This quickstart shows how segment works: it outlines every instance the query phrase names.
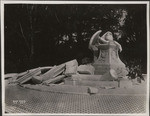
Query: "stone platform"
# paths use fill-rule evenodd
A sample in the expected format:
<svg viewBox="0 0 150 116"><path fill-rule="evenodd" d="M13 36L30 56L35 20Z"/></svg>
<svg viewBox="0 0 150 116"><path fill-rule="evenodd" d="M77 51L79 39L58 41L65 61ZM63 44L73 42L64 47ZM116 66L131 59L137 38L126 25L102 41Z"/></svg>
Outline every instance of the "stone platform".
<svg viewBox="0 0 150 116"><path fill-rule="evenodd" d="M25 85L21 86L8 84L6 80L5 87L5 112L14 114L15 113L54 113L58 114L59 113L79 113L90 114L88 113L97 114L134 114L141 114L145 115L146 111L146 90L147 81L145 81L138 85L136 84L128 83L133 81L129 80L123 78L120 80L119 87L116 87L119 84L115 82L117 81L109 81L107 82L103 81L99 81L100 77L94 76L94 78L90 78L86 76L79 81L75 80L81 83L76 84L75 82L76 86L73 86L73 80L68 80L68 84L67 85L67 80L64 85L52 84L50 86L40 85ZM96 94L89 94L88 91L89 86L95 87L99 90ZM22 103L18 101L20 101L25 101ZM110 88L114 86L115 85L115 88ZM97 84L96 86L93 84ZM13 102L16 101L18 102Z"/></svg>
<svg viewBox="0 0 150 116"><path fill-rule="evenodd" d="M97 114L134 114L142 114L142 116L145 116L146 110L146 94L145 89L146 91L145 85L147 84L143 83L140 85L136 86L136 85L131 89L124 88L108 89L99 89L99 94L93 95L83 94L63 93L49 92L33 90L14 85L15 86L6 86L5 91L5 110L7 114L12 113L12 114L17 113L55 113L79 113L90 114L88 113ZM26 102L22 104L12 102L15 100L23 100Z"/></svg>

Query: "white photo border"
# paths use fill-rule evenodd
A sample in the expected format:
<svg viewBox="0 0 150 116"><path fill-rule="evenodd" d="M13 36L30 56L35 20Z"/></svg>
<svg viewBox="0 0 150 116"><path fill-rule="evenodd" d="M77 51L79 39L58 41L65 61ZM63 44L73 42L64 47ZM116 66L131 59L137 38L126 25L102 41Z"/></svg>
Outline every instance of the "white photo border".
<svg viewBox="0 0 150 116"><path fill-rule="evenodd" d="M102 115L104 116L109 115L114 116L118 115L125 116L123 115L144 116L142 115L147 116L149 115L149 75L150 77L149 72L150 66L149 61L149 57L150 53L149 48L150 42L149 38L150 36L149 29L150 25L149 21L149 5L150 7L149 1L23 1L25 0L21 1L3 0L1 2L1 77L2 95L2 115L7 116L14 116L19 115L17 116L24 115L43 115ZM5 62L4 55L4 5L6 4L146 4L147 9L146 14L147 12L147 84L146 107L146 113L144 114L76 114L61 114L39 113L41 114L33 113L27 113L29 114L24 113L14 114L16 113L10 114L6 114L5 111L5 89L4 72L4 60Z"/></svg>

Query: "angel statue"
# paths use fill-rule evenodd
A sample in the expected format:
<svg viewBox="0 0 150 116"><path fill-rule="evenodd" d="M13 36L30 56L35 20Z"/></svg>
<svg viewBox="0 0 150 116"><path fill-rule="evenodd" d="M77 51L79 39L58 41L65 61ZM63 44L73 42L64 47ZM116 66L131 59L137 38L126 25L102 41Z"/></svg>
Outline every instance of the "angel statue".
<svg viewBox="0 0 150 116"><path fill-rule="evenodd" d="M89 44L89 49L91 49L93 51L94 55L94 61L93 65L95 65L96 71L97 72L103 73L107 71L105 70L113 69L117 72L118 76L123 77L127 75L128 73L126 69L125 64L121 61L119 57L118 52L119 50L121 53L122 49L122 46L116 41L114 41L113 34L109 31L108 31L105 33L100 37L100 33L103 32L100 30L96 32L91 38Z"/></svg>

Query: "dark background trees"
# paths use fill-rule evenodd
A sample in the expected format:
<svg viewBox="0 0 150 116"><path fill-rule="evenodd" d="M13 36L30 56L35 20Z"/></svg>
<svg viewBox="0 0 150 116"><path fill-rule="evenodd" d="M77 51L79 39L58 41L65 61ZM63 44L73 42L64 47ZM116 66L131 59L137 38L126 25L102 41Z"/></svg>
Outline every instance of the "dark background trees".
<svg viewBox="0 0 150 116"><path fill-rule="evenodd" d="M108 30L114 33L114 39L122 45L123 49L122 53L120 53L120 59L128 65L135 64L133 65L139 64L142 68L143 73L146 73L147 61L147 56L146 17L146 5L136 5L132 4L132 5L127 4L123 5L89 4L65 4L61 5L35 4L5 4L5 14L4 18L5 39L4 37L5 45L5 73L12 72L20 72L28 69L37 67L42 66L49 66L62 63L73 59L77 59L80 65L82 59L85 57L88 57L92 59L92 52L88 49L88 45L90 38L94 33L100 29L104 31Z"/></svg>

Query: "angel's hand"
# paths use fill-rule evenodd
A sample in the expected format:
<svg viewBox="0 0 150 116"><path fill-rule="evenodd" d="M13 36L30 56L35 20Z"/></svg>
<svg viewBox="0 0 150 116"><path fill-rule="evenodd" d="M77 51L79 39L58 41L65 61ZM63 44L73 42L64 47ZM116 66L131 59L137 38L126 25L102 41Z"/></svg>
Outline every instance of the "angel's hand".
<svg viewBox="0 0 150 116"><path fill-rule="evenodd" d="M99 50L98 49L96 46L92 46L92 50L95 51Z"/></svg>
<svg viewBox="0 0 150 116"><path fill-rule="evenodd" d="M120 53L122 50L122 49L121 45L118 46Z"/></svg>
<svg viewBox="0 0 150 116"><path fill-rule="evenodd" d="M114 41L116 45L117 45L120 52L122 51L122 47L118 42Z"/></svg>

